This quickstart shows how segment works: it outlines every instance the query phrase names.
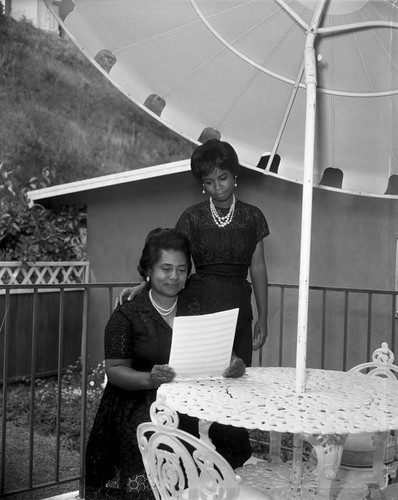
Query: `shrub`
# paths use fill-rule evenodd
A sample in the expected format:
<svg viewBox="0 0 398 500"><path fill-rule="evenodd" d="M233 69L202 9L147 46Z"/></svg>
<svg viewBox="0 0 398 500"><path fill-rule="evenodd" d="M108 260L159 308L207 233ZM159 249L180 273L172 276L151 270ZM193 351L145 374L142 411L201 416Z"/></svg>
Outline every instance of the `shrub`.
<svg viewBox="0 0 398 500"><path fill-rule="evenodd" d="M0 164L0 260L9 261L36 262L36 260L53 261L64 261L85 260L85 237L86 213L74 206L65 206L55 210L49 210L38 204L30 207L26 192L39 187L47 187L51 182L53 176L49 169L44 169L40 178L31 178L26 185L19 184L15 172L6 170L4 164Z"/></svg>

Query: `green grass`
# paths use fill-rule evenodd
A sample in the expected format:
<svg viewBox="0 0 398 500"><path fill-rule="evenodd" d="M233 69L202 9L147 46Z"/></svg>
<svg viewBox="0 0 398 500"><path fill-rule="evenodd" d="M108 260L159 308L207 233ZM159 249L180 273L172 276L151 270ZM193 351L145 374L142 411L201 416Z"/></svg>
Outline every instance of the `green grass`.
<svg viewBox="0 0 398 500"><path fill-rule="evenodd" d="M68 182L188 158L193 150L193 145L149 116L112 85L76 47L73 43L56 35L39 30L26 21L17 22L10 18L0 15L0 159L24 181L39 174L44 167L55 171L56 183Z"/></svg>
<svg viewBox="0 0 398 500"><path fill-rule="evenodd" d="M8 387L7 393L6 440L5 491L8 492L29 487L30 465L29 448L33 442L32 479L33 486L56 481L56 459L57 407L58 389L56 377L36 379L34 386L34 405L33 440L30 435L31 413L30 405L32 390L30 380L23 380ZM62 396L60 428L60 449L59 480L63 480L80 474L81 417L81 364L78 360L75 365L70 366L63 376L61 392ZM103 390L104 364L88 369L86 431L88 436ZM25 493L19 493L10 497L14 500L28 500L41 499L59 494L77 490L79 486L77 480L52 487L35 490Z"/></svg>
<svg viewBox="0 0 398 500"><path fill-rule="evenodd" d="M28 428L17 426L8 421L7 426L6 440L7 444L5 468L5 491L11 491L28 487L28 483L30 467L29 458L30 433ZM33 476L33 484L46 483L55 480L55 461L56 440L54 436L36 434L34 441ZM26 493L19 493L10 497L14 500L39 500L51 496L72 491L79 490L77 481L53 487L30 491ZM62 444L60 455L60 479L79 475L79 453Z"/></svg>

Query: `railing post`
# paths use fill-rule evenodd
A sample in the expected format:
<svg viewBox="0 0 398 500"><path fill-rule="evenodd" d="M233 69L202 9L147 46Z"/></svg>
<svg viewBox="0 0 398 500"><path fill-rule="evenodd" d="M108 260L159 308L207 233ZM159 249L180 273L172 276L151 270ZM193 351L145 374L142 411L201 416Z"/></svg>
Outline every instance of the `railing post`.
<svg viewBox="0 0 398 500"><path fill-rule="evenodd" d="M2 372L3 380L2 417L2 432L0 462L0 495L4 494L5 490L5 483L6 441L7 403L8 379L8 353L9 349L8 345L9 341L9 315L8 315L10 304L10 290L6 288L5 295L5 300L4 315L0 330L0 334L4 330L3 351L3 374Z"/></svg>
<svg viewBox="0 0 398 500"><path fill-rule="evenodd" d="M56 448L56 461L55 465L56 471L56 481L59 482L60 456L60 445L61 429L62 407L62 386L63 364L64 325L64 300L65 296L63 287L60 288L59 303L59 310L58 333L58 355L57 384L58 388L57 401Z"/></svg>
<svg viewBox="0 0 398 500"><path fill-rule="evenodd" d="M81 421L81 426L80 457L80 469L79 492L79 498L84 500L85 482L85 460L86 432L87 401L87 363L88 331L89 288L85 287L84 291L83 308L82 336L81 345L82 380L82 384Z"/></svg>

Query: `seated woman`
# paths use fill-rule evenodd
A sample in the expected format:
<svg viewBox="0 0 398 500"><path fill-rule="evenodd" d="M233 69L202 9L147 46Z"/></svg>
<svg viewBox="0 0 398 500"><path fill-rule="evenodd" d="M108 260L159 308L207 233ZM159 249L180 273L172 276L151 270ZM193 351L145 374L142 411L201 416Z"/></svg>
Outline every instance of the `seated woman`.
<svg viewBox="0 0 398 500"><path fill-rule="evenodd" d="M189 240L175 229L157 229L150 232L146 240L138 268L147 285L132 302L126 302L114 310L105 329L105 368L108 379L89 438L86 451L86 500L109 499L150 499L154 498L147 478L137 444L136 429L139 423L150 420L149 409L156 396L156 390L161 384L171 382L175 376L174 370L167 365L171 346L173 320L183 302L178 296L184 287L191 268L191 258ZM218 450L235 467L243 464L251 454L250 446L240 429L230 431L228 427L214 424L210 430L210 436ZM223 375L230 377L242 376L246 368L242 360L234 356L230 366ZM193 433L197 433L197 420L182 416L180 426Z"/></svg>

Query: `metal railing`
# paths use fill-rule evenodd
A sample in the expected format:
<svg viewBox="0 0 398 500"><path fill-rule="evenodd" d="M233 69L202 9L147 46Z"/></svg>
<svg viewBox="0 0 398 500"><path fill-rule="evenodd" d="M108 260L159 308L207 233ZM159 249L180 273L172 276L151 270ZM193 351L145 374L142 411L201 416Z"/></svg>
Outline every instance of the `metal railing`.
<svg viewBox="0 0 398 500"><path fill-rule="evenodd" d="M0 343L3 355L1 426L0 467L0 498L11 497L24 492L42 489L66 483L72 484L78 482L80 498L84 498L84 454L87 435L87 390L89 322L90 297L100 290L107 290L106 311L111 314L114 302L121 288L132 285L127 283L82 284L78 286L83 292L83 312L81 338L81 384L79 454L78 472L70 477L64 475L61 470L62 436L62 418L65 405L62 393L64 330L65 319L64 310L65 292L76 284L42 285L1 285L5 297L4 310L0 312ZM310 289L310 302L315 304L310 313L311 328L316 328L319 347L312 362L320 368L328 368L327 344L332 338L329 334L333 327L342 329L339 344L341 352L338 369L349 369L351 339L354 335L361 362L369 360L375 346L379 345L379 338L375 338L375 330L387 342L394 353L397 337L395 321L398 292L394 291L313 286ZM9 409L9 396L15 389L15 381L9 381L8 366L10 339L16 333L10 331L8 313L14 291L23 289L33 290L33 313L31 321L31 346L20 346L31 350L31 371L24 383L29 385L29 413L26 479L23 485L10 486L7 479L9 451L7 428L10 424ZM58 350L57 354L58 368L56 376L57 396L53 402L56 409L54 462L51 479L44 482L34 480L35 448L37 433L35 428L36 418L35 413L37 373L36 367L37 339L38 319L41 313L38 307L38 289L56 291L60 294L58 317ZM264 365L272 350L273 365L284 366L289 360L286 356L286 346L292 342L296 317L298 285L271 283L269 287L270 297L270 319L273 336L272 349L266 344L253 364ZM384 331L377 329L381 325ZM338 320L338 325L333 324Z"/></svg>

